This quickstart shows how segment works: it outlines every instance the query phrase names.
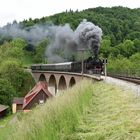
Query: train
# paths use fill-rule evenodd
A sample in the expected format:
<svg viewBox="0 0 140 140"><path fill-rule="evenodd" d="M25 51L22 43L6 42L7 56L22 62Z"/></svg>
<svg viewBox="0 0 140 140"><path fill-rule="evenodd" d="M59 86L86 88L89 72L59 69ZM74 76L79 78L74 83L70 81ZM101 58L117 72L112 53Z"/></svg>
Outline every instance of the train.
<svg viewBox="0 0 140 140"><path fill-rule="evenodd" d="M83 72L81 73L92 74L101 74L103 71L103 63L101 59L97 59L90 57L87 59L82 61L76 62L66 62L62 63L46 64L37 64L31 65L31 69L32 71L36 70L43 71L56 71L71 72L79 73Z"/></svg>

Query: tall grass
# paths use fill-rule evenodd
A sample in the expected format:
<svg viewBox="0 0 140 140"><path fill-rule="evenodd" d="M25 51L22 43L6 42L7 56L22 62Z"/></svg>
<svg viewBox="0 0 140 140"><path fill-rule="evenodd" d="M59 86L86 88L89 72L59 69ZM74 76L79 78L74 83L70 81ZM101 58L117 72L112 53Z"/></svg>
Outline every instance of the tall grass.
<svg viewBox="0 0 140 140"><path fill-rule="evenodd" d="M60 140L65 139L65 137L75 131L76 126L77 128L79 118L81 114L82 114L84 109L89 103L92 96L92 82L88 81L82 81L74 87L64 92L64 94L58 97L48 100L45 105L41 106L39 106L27 114L22 117L21 116L21 120L17 122L11 127L10 132L7 128L8 131L6 135L5 133L5 139L8 140L8 139L13 140Z"/></svg>
<svg viewBox="0 0 140 140"><path fill-rule="evenodd" d="M79 120L79 124L74 133L68 136L67 135L67 140L140 140L140 96L133 94L127 90L120 88L116 86L110 85L100 82L101 83L94 84L93 97L90 103L89 108L88 106Z"/></svg>

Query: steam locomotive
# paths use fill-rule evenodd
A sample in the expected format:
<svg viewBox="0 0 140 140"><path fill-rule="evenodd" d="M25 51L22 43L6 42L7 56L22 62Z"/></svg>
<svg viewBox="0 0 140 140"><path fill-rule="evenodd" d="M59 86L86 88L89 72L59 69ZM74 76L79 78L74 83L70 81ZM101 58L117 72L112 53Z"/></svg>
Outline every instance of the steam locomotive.
<svg viewBox="0 0 140 140"><path fill-rule="evenodd" d="M70 72L81 73L82 70L83 73L94 74L101 74L103 71L103 61L102 63L101 59L97 59L90 57L87 59L82 62L83 61L75 62L66 62L62 63L48 64L37 64L31 65L31 69L32 71L36 70L43 71L59 71Z"/></svg>

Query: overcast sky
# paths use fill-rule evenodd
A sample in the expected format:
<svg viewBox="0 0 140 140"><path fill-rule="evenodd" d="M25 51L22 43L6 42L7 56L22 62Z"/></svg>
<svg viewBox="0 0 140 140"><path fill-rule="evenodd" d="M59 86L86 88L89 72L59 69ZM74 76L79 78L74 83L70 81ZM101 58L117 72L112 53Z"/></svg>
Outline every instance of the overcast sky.
<svg viewBox="0 0 140 140"><path fill-rule="evenodd" d="M62 12L70 9L75 10L81 10L100 6L104 7L121 6L132 8L140 8L140 0L0 0L0 27L8 23L6 22L12 22L13 20L22 21L22 20L30 18L30 17L34 19L35 18L40 18L40 17L52 15L56 13Z"/></svg>

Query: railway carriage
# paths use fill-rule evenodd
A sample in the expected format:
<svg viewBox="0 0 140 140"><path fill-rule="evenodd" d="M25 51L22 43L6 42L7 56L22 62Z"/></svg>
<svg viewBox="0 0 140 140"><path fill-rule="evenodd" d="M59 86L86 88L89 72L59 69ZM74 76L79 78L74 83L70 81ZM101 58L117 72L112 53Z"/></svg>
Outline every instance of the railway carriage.
<svg viewBox="0 0 140 140"><path fill-rule="evenodd" d="M78 62L66 62L62 63L48 64L35 64L31 66L32 71L33 70L46 71L57 71L72 72L80 73L82 69L82 62L80 61ZM83 72L86 73L94 74L94 73L98 74L102 74L101 73L103 70L103 64L101 60L99 59L94 59L91 57L89 58L88 59L83 61Z"/></svg>

